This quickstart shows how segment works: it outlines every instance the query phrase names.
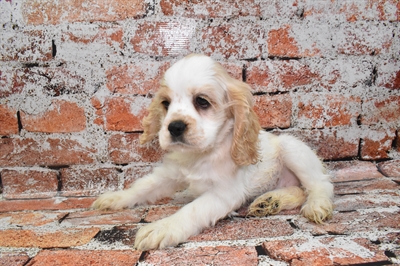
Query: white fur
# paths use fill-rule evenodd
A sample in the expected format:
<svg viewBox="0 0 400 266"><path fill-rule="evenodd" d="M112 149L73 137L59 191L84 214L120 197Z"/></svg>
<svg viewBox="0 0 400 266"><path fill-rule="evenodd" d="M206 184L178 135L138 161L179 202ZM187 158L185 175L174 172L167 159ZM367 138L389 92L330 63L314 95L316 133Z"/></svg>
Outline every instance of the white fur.
<svg viewBox="0 0 400 266"><path fill-rule="evenodd" d="M276 136L261 130L258 135L259 151L258 163L240 166L231 156L231 149L234 136L233 131L235 120L229 110L232 106L227 95L229 87L222 79L216 77L216 63L207 56L191 55L180 60L167 71L162 84L167 88L170 105L160 118L161 123L158 136L161 146L167 153L161 165L155 168L152 173L138 180L127 190L107 193L99 197L93 206L99 209L120 209L150 202L172 195L177 191L187 189L197 198L171 216L142 227L137 233L135 247L141 250L147 250L177 245L215 223L237 209L248 200L257 198L250 208L254 215L273 214L281 210L302 206L302 213L312 221L321 222L332 214L333 186L320 161L311 149L296 138L286 135ZM178 119L188 119L190 123L184 134L184 142L175 142L168 131L168 125ZM206 110L198 110L193 102L196 95L203 93L213 101L212 107Z"/></svg>

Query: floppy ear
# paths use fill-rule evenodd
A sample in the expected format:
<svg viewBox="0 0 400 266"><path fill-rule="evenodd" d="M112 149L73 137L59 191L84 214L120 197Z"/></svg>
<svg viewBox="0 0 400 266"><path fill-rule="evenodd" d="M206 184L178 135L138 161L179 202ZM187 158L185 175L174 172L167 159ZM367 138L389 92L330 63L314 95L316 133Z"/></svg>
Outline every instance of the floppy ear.
<svg viewBox="0 0 400 266"><path fill-rule="evenodd" d="M148 108L148 115L142 120L142 124L144 131L139 140L140 140L140 144L145 144L152 141L152 140L156 138L161 128L162 118L164 114L164 111L161 103L160 96L160 92L158 92L152 101L149 107Z"/></svg>
<svg viewBox="0 0 400 266"><path fill-rule="evenodd" d="M231 148L231 155L236 164L241 166L244 165L255 164L259 159L259 143L258 136L261 129L258 118L253 109L252 95L250 90L250 86L243 82L229 77L227 80L227 84L228 98L230 107L230 111L234 118L234 127L233 142Z"/></svg>

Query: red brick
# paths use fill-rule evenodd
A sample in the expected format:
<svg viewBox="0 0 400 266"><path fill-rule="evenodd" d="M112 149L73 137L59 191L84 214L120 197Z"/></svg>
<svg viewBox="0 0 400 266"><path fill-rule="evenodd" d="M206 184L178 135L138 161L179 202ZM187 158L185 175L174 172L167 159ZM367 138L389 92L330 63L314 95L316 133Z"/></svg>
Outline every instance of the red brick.
<svg viewBox="0 0 400 266"><path fill-rule="evenodd" d="M6 201L8 200L0 200L0 212L11 212L15 211L36 210L65 210L74 209L89 208L96 199L92 197L88 197L84 198L63 198L41 199L19 200Z"/></svg>
<svg viewBox="0 0 400 266"><path fill-rule="evenodd" d="M136 208L134 209L123 210L115 211L90 211L76 212L69 214L66 218L62 223L75 226L79 226L110 225L117 225L126 224L139 223L142 217L145 213L145 208Z"/></svg>
<svg viewBox="0 0 400 266"><path fill-rule="evenodd" d="M231 62L221 62L221 61L219 62L229 75L238 80L242 81L243 79L243 73L242 75L243 69L243 65L238 62L239 63Z"/></svg>
<svg viewBox="0 0 400 266"><path fill-rule="evenodd" d="M1 171L2 182L3 184L3 197L6 199L49 198L56 195L58 186L57 171L43 169L39 170L35 170L31 169L27 170L9 170L5 169Z"/></svg>
<svg viewBox="0 0 400 266"><path fill-rule="evenodd" d="M228 219L219 221L214 227L206 229L198 235L189 238L189 241L216 241L235 240L239 240L259 238L270 237L285 236L292 235L294 232L292 227L285 221L280 220L276 219Z"/></svg>
<svg viewBox="0 0 400 266"><path fill-rule="evenodd" d="M88 167L83 168L81 167L70 167L61 169L61 179L62 185L60 195L65 196L95 196L106 191L112 191L118 189L118 170L115 168L97 168L93 169Z"/></svg>
<svg viewBox="0 0 400 266"><path fill-rule="evenodd" d="M340 162L330 162L326 164L328 164L328 168L332 170L333 182L342 182L362 180L367 179L378 178L382 178L383 176L378 170L377 166L374 163L365 161L342 161Z"/></svg>
<svg viewBox="0 0 400 266"><path fill-rule="evenodd" d="M52 46L51 37L47 35L47 33L41 30L27 30L23 31L19 30L15 30L13 35L4 41L2 43L0 51L0 61L17 61L21 62L44 61L48 61L52 59Z"/></svg>
<svg viewBox="0 0 400 266"><path fill-rule="evenodd" d="M358 194L367 193L372 191L373 192L385 190L390 190L394 191L398 190L398 184L390 179L383 178L381 179L365 180L357 181L353 181L342 183L335 183L335 195Z"/></svg>
<svg viewBox="0 0 400 266"><path fill-rule="evenodd" d="M342 19L352 22L364 20L398 21L400 17L399 9L400 10L399 2L395 0L347 0L349 1L337 2L327 2L309 1L304 7L304 11L303 15L310 18L311 17L320 19L324 19L328 16L334 15Z"/></svg>
<svg viewBox="0 0 400 266"><path fill-rule="evenodd" d="M349 239L342 237L332 238L305 240L306 239L286 240L280 240L265 242L263 243L263 247L271 258L282 260L293 265L347 265L354 264L387 262L388 258L384 254L384 252L379 250L376 246L372 244L366 239Z"/></svg>
<svg viewBox="0 0 400 266"><path fill-rule="evenodd" d="M261 57L261 49L264 32L262 28L257 24L241 23L239 22L235 23L220 23L216 25L213 24L202 29L200 35L202 46L200 49L202 53L218 58L222 58L227 59L231 58L240 59L247 59Z"/></svg>
<svg viewBox="0 0 400 266"><path fill-rule="evenodd" d="M206 18L227 17L250 16L261 16L260 3L256 3L254 0L247 0L243 1L237 0L232 0L220 2L221 1L195 1L195 2L186 0L182 1L178 0L162 0L160 4L163 14L169 16L180 16L191 17Z"/></svg>
<svg viewBox="0 0 400 266"><path fill-rule="evenodd" d="M156 162L160 160L163 154L163 152L156 141L148 146L141 146L139 143L139 138L140 134L136 133L128 133L126 134L116 134L111 136L109 140L108 149L109 155L111 162L118 164L125 164L133 162Z"/></svg>
<svg viewBox="0 0 400 266"><path fill-rule="evenodd" d="M334 199L335 210L341 212L351 212L363 209L380 208L387 208L396 206L396 201L398 200L397 196L392 193L387 192L388 195L380 195L376 194L372 196L373 195L367 194L359 194L351 195L353 194L345 195L341 196Z"/></svg>
<svg viewBox="0 0 400 266"><path fill-rule="evenodd" d="M320 128L340 126L356 124L358 115L361 111L361 98L353 96L348 97L336 94L331 94L311 93L307 95L307 99L303 96L299 96L297 123L300 128Z"/></svg>
<svg viewBox="0 0 400 266"><path fill-rule="evenodd" d="M393 42L393 38L392 33L393 29L389 26L385 24L380 24L370 22L372 23L360 24L344 24L338 31L335 38L337 51L341 54L352 55L375 55L389 52Z"/></svg>
<svg viewBox="0 0 400 266"><path fill-rule="evenodd" d="M132 183L138 179L152 172L152 171L155 166L151 164L149 165L138 165L134 164L136 165L130 165L126 167L123 168L124 184L123 182L124 189L131 187Z"/></svg>
<svg viewBox="0 0 400 266"><path fill-rule="evenodd" d="M128 250L42 250L39 254L34 257L27 265L28 266L36 265L51 266L55 265L76 266L84 266L88 265L97 266L116 266L135 265L138 263L141 253L140 251Z"/></svg>
<svg viewBox="0 0 400 266"><path fill-rule="evenodd" d="M32 166L36 165L47 166L57 166L81 164L88 164L94 162L94 150L83 146L75 140L51 138L45 138L41 140L36 140L29 138L21 139L23 138L9 138L5 139L0 139L0 166Z"/></svg>
<svg viewBox="0 0 400 266"><path fill-rule="evenodd" d="M286 60L284 61L258 61L249 63L246 72L246 82L250 84L256 91L268 92L283 91L288 91L298 87L312 84L320 81L320 78L318 74L313 72L308 65L303 64L296 60Z"/></svg>
<svg viewBox="0 0 400 266"><path fill-rule="evenodd" d="M147 108L151 101L150 99L143 96L111 96L107 97L102 101L98 99L92 99L92 103L96 110L97 118L94 122L100 125L104 125L105 130L129 132L138 131L143 130L141 123L142 119L147 115Z"/></svg>
<svg viewBox="0 0 400 266"><path fill-rule="evenodd" d="M77 26L71 24L68 30L62 32L62 42L73 42L79 44L88 45L86 44L96 43L100 44L104 43L111 47L120 48L124 48L123 37L123 30L121 26L117 25L113 25L109 27L93 26L91 23L89 26L81 25Z"/></svg>
<svg viewBox="0 0 400 266"><path fill-rule="evenodd" d="M377 75L376 82L377 86L382 86L386 88L393 89L400 89L400 65L398 61L394 60L386 60L377 66Z"/></svg>
<svg viewBox="0 0 400 266"><path fill-rule="evenodd" d="M274 57L285 57L298 58L303 57L318 56L321 54L321 50L314 45L309 48L302 48L299 44L298 40L293 36L292 28L290 25L286 25L278 29L273 29L268 32L267 42L268 50L268 55Z"/></svg>
<svg viewBox="0 0 400 266"><path fill-rule="evenodd" d="M100 1L88 0L74 1L70 0L59 2L49 2L45 0L36 0L23 3L22 7L23 20L28 24L36 25L43 24L58 24L64 22L72 22L87 21L91 22L96 21L116 21L130 18L143 17L146 13L146 5L144 0L130 0L112 1L104 0Z"/></svg>
<svg viewBox="0 0 400 266"><path fill-rule="evenodd" d="M14 69L0 68L0 99L3 98L7 97L12 94L17 94L21 92L21 91L14 90L13 86L13 78L15 74L15 70Z"/></svg>
<svg viewBox="0 0 400 266"><path fill-rule="evenodd" d="M159 87L159 81L161 80L164 73L171 64L168 62L156 62L158 61L150 62L146 61L135 64L127 64L120 66L113 66L106 71L107 81L107 87L110 91L114 93L125 94L141 94L139 95L155 94Z"/></svg>
<svg viewBox="0 0 400 266"><path fill-rule="evenodd" d="M0 252L0 265L20 266L24 266L30 259L28 255L26 253L22 252Z"/></svg>
<svg viewBox="0 0 400 266"><path fill-rule="evenodd" d="M1 123L0 132L0 136L4 136L14 134L18 134L19 131L18 126L17 111L5 105L0 105L0 125Z"/></svg>
<svg viewBox="0 0 400 266"><path fill-rule="evenodd" d="M6 221L9 225L21 227L26 226L41 226L49 224L56 223L69 214L64 212L63 213L55 212L19 212L17 213L4 213L0 214L0 219L7 219Z"/></svg>
<svg viewBox="0 0 400 266"><path fill-rule="evenodd" d="M377 232L375 231L383 232L388 230L388 228L394 229L399 228L399 224L395 222L399 217L399 213L377 212L372 212L365 214L361 214L357 211L350 212L336 213L328 223L320 224L310 223L304 219L295 221L294 222L300 229L306 232L310 232L314 235L324 235L328 234L337 235L346 235L358 232Z"/></svg>
<svg viewBox="0 0 400 266"><path fill-rule="evenodd" d="M151 222L165 218L172 215L178 211L181 207L179 206L156 206L158 207L154 207L150 208L145 218L146 223L147 222Z"/></svg>
<svg viewBox="0 0 400 266"><path fill-rule="evenodd" d="M393 177L400 177L400 159L396 159L396 160L387 161L379 163L378 166L379 170L386 176Z"/></svg>
<svg viewBox="0 0 400 266"><path fill-rule="evenodd" d="M8 229L4 230L0 230L0 246L5 247L28 247L51 248L66 248L70 247L83 245L89 242L100 230L99 228L88 228L82 229L74 228L72 229L64 229L59 231L49 232L45 232L37 230Z"/></svg>
<svg viewBox="0 0 400 266"><path fill-rule="evenodd" d="M389 158L388 150L391 150L393 141L396 136L394 130L370 130L364 132L361 144L361 155L362 159L368 160L383 159Z"/></svg>
<svg viewBox="0 0 400 266"><path fill-rule="evenodd" d="M165 266L170 265L184 266L189 265L233 265L258 265L257 253L254 247L241 247L219 246L214 247L183 248L181 248L151 251L145 258L144 262L153 265Z"/></svg>
<svg viewBox="0 0 400 266"><path fill-rule="evenodd" d="M53 100L49 108L43 113L33 115L21 111L21 121L23 129L32 132L55 133L63 133L78 132L84 130L86 127L86 119L84 109L80 107L75 103L70 102L62 100Z"/></svg>
<svg viewBox="0 0 400 266"><path fill-rule="evenodd" d="M275 74L277 74L273 72L273 66L270 62L266 61L254 61L256 62L249 63L246 68L246 82L257 92L274 92L278 90L278 88L275 83Z"/></svg>
<svg viewBox="0 0 400 266"><path fill-rule="evenodd" d="M174 21L166 22L158 21L156 22L141 22L138 26L130 42L133 46L135 52L154 56L185 55L191 52L190 44L195 35L195 31L196 27L195 22L189 23L185 23L178 21Z"/></svg>
<svg viewBox="0 0 400 266"><path fill-rule="evenodd" d="M14 93L18 93L25 90L28 90L32 87L41 87L44 93L50 96L59 96L67 94L76 94L84 91L86 80L76 72L77 71L62 67L36 67L32 68L17 69L13 77L13 83L12 85Z"/></svg>
<svg viewBox="0 0 400 266"><path fill-rule="evenodd" d="M286 128L290 127L291 123L292 107L292 100L289 94L279 94L278 95L268 96L269 95L256 96L254 97L255 103L254 110L258 116L262 128Z"/></svg>
<svg viewBox="0 0 400 266"><path fill-rule="evenodd" d="M312 149L316 151L317 155L322 159L329 160L335 160L344 158L348 158L357 157L358 153L359 141L359 136L355 133L347 129L331 129L319 130L315 129L313 130L293 130L287 131L287 133L296 136L303 141L309 145Z"/></svg>
<svg viewBox="0 0 400 266"><path fill-rule="evenodd" d="M373 125L382 124L392 126L400 126L400 116L397 114L400 114L400 96L390 96L386 98L373 98L366 100L363 104L363 114L361 118L361 123L367 125Z"/></svg>

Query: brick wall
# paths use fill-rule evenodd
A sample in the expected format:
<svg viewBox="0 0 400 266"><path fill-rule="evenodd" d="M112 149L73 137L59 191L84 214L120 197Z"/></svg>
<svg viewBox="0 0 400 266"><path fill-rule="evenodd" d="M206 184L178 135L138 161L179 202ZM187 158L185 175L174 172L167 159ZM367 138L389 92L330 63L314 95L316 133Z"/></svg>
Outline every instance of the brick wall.
<svg viewBox="0 0 400 266"><path fill-rule="evenodd" d="M357 0L335 1L294 0L274 1L248 0L210 1L156 0L101 0L61 1L39 0L24 1L0 0L0 174L1 178L0 187L4 199L46 198L57 196L92 196L109 189L121 189L150 170L152 165L160 160L162 153L157 146L146 149L138 145L138 138L142 130L140 122L163 73L176 59L193 52L210 55L224 65L232 75L247 82L254 88L256 111L264 128L279 133L286 132L296 135L311 145L323 159L328 161L357 160L379 161L388 159L398 164L400 157L400 41L399 34L400 2L396 0Z"/></svg>

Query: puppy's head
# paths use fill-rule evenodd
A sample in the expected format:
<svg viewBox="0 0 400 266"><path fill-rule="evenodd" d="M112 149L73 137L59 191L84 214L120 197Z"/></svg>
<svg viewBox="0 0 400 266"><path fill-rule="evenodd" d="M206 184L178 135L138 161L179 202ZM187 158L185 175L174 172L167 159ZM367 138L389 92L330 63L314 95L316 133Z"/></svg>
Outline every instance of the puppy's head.
<svg viewBox="0 0 400 266"><path fill-rule="evenodd" d="M149 114L143 121L144 132L140 140L143 145L158 136L161 147L166 150L178 150L184 152L193 152L200 153L215 149L224 141L231 138L231 156L237 165L248 165L258 161L258 136L260 128L257 117L252 108L252 96L248 85L229 76L223 68L209 57L201 55L189 55L176 63L166 72L161 83L161 87L155 96L149 108Z"/></svg>

